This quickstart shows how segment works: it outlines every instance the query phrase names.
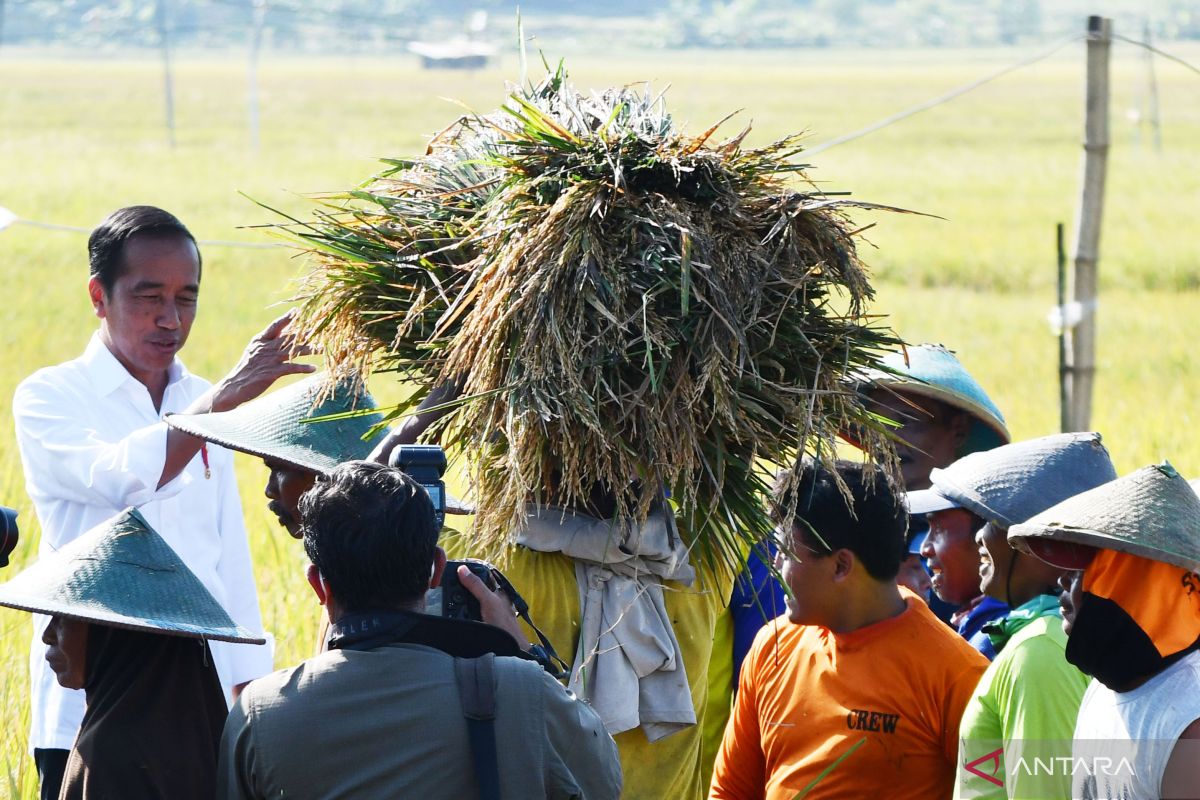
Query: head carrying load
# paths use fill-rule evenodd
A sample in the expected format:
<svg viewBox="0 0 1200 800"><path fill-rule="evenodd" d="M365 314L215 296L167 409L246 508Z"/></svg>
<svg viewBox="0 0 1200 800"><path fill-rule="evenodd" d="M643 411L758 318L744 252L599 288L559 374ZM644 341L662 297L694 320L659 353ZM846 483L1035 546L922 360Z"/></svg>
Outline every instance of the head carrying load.
<svg viewBox="0 0 1200 800"><path fill-rule="evenodd" d="M43 557L12 580L0 586L0 605L43 614L60 616L114 627L204 639L263 644L266 640L237 625L193 573L136 509L130 508L104 522L57 550Z"/></svg>
<svg viewBox="0 0 1200 800"><path fill-rule="evenodd" d="M972 453L991 449L1009 443L1010 437L1003 415L980 385L961 363L952 351L939 344L920 344L886 355L880 360L879 369L869 370L864 377L867 384L887 390L909 393L939 401L970 414L973 420L970 430L958 453L959 457Z"/></svg>
<svg viewBox="0 0 1200 800"><path fill-rule="evenodd" d="M270 459L276 459L309 471L326 474L342 462L365 458L382 434L369 435L372 427L384 421L381 413L370 413L376 404L359 381L352 379L331 381L328 375L317 374L259 397L229 411L199 414L171 414L166 417L167 424L192 435L238 451ZM347 415L333 420L334 415Z"/></svg>
<svg viewBox="0 0 1200 800"><path fill-rule="evenodd" d="M414 389L400 410L411 410L437 386L460 387L460 404L428 433L468 462L477 507L475 538L484 546L507 544L528 502L570 507L598 490L615 498L617 521L644 520L667 490L701 554L719 564L740 561L740 541L761 539L771 528L760 502L776 464L792 464L802 451L831 446L838 431L855 424L868 426L868 452L886 458L885 436L844 381L900 344L866 312L873 293L845 209L870 206L820 192L805 180L795 135L756 149L741 146L748 131L718 142L715 126L695 137L681 132L659 95L628 87L583 94L570 86L561 68L538 84L514 89L501 108L487 115L466 115L435 136L422 156L387 161L387 169L303 226L289 228L310 247L315 264L302 289L299 336L320 346L335 373L387 368Z"/></svg>

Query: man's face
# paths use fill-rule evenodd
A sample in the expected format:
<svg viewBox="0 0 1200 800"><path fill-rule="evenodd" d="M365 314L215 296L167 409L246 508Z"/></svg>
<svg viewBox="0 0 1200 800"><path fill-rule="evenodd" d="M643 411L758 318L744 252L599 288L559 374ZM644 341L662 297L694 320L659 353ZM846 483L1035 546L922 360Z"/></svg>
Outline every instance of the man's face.
<svg viewBox="0 0 1200 800"><path fill-rule="evenodd" d="M48 647L45 658L61 686L70 689L83 689L86 681L86 658L89 624L83 621L53 616L43 634L42 640Z"/></svg>
<svg viewBox="0 0 1200 800"><path fill-rule="evenodd" d="M185 344L197 310L200 269L197 250L191 241L183 236L136 236L125 243L122 256L122 268L110 291L106 291L95 277L89 283L89 291L96 314L102 319L101 337L114 355L135 378L148 385L160 380L178 352Z"/></svg>
<svg viewBox="0 0 1200 800"><path fill-rule="evenodd" d="M941 600L957 605L961 605L980 595L980 559L974 538L976 521L972 514L964 509L956 508L932 513L928 515L930 530L921 548L921 555L925 558L932 573L931 583L934 591Z"/></svg>
<svg viewBox="0 0 1200 800"><path fill-rule="evenodd" d="M1062 615L1062 627L1065 634L1070 636L1079 606L1082 599L1082 580L1083 574L1082 570L1074 570L1064 573L1059 579L1059 585L1063 590L1059 597L1059 602Z"/></svg>
<svg viewBox="0 0 1200 800"><path fill-rule="evenodd" d="M311 489L316 479L316 473L274 459L264 458L264 462L270 471L264 494L271 500L267 507L277 516L279 521L293 538L300 539L302 536L298 504L304 493Z"/></svg>
<svg viewBox="0 0 1200 800"><path fill-rule="evenodd" d="M820 555L805 543L798 531L794 529L784 538L780 530L780 540L785 546L780 548L775 564L789 590L790 596L784 596L789 621L796 624L821 624L825 618L831 584L832 556Z"/></svg>
<svg viewBox="0 0 1200 800"><path fill-rule="evenodd" d="M932 469L947 467L957 459L959 449L966 438L970 422L969 416L940 402L901 391L886 391L877 388L869 394L868 409L902 424L893 431L899 438L896 447L906 491L930 488L929 477Z"/></svg>
<svg viewBox="0 0 1200 800"><path fill-rule="evenodd" d="M928 594L931 588L931 579L922 562L920 556L913 554L909 554L902 560L896 580L897 584L906 587L923 599L928 600Z"/></svg>
<svg viewBox="0 0 1200 800"><path fill-rule="evenodd" d="M1007 587L1009 583L1009 574L1013 564L1013 551L1007 541L1007 530L989 521L976 532L975 537L980 558L979 575L981 592L996 599L1007 602Z"/></svg>

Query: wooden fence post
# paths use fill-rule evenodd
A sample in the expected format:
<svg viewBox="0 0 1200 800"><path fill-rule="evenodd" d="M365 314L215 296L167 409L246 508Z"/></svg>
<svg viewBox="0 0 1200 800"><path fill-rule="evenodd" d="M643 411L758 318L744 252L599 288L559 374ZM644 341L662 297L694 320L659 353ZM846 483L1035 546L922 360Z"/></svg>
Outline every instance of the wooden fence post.
<svg viewBox="0 0 1200 800"><path fill-rule="evenodd" d="M266 0L253 0L252 13L252 27L247 68L247 110L251 151L258 152L260 143L259 129L260 125L258 82L258 65L266 12Z"/></svg>
<svg viewBox="0 0 1200 800"><path fill-rule="evenodd" d="M1070 402L1067 430L1080 431L1090 428L1095 364L1099 245L1102 219L1107 155L1109 143L1109 57L1111 46L1111 20L1096 16L1088 18L1086 104L1082 188L1076 223L1076 238L1073 279L1073 297L1081 318L1069 332L1071 360L1067 373Z"/></svg>
<svg viewBox="0 0 1200 800"><path fill-rule="evenodd" d="M170 45L167 4L168 0L157 0L156 7L156 19L158 30L161 50L164 85L164 96L166 120L169 144L172 149L176 147L173 90L173 80L170 55Z"/></svg>
<svg viewBox="0 0 1200 800"><path fill-rule="evenodd" d="M1069 368L1070 358L1068 352L1068 330L1066 322L1067 304L1067 279L1064 223L1058 222L1056 228L1057 300L1059 320L1058 341L1058 366L1060 413L1060 431L1067 432L1070 419Z"/></svg>
<svg viewBox="0 0 1200 800"><path fill-rule="evenodd" d="M1150 22L1146 19L1143 30L1143 40L1147 46L1143 51L1143 57L1146 65L1147 93L1146 111L1143 117L1143 121L1147 118L1153 131L1155 151L1162 152L1160 113L1158 91L1154 59L1154 53L1148 48L1152 43L1152 32Z"/></svg>

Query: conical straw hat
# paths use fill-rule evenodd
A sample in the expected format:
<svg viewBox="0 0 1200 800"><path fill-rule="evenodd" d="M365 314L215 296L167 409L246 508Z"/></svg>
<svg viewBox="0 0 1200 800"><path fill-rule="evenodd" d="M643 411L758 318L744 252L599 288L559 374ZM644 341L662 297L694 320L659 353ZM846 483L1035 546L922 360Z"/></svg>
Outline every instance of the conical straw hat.
<svg viewBox="0 0 1200 800"><path fill-rule="evenodd" d="M1023 441L968 455L945 468L932 470L930 478L932 488L908 493L911 513L924 513L961 506L983 519L1011 527L1068 498L1113 480L1118 477L1099 433L1091 432L1056 434Z"/></svg>
<svg viewBox="0 0 1200 800"><path fill-rule="evenodd" d="M326 474L342 462L365 458L384 433L364 439L370 429L384 419L379 413L329 420L318 420L322 417L375 408L374 400L364 391L355 392L352 381L340 381L329 393L325 375L317 374L246 403L230 411L204 414L172 414L165 418L169 425L194 436L246 453L279 460L309 471Z"/></svg>
<svg viewBox="0 0 1200 800"><path fill-rule="evenodd" d="M0 605L32 612L65 617L116 627L204 639L263 644L265 639L237 625L193 573L136 509L128 509L92 529L57 551L46 556L0 587Z"/></svg>
<svg viewBox="0 0 1200 800"><path fill-rule="evenodd" d="M938 400L970 413L976 419L961 450L960 455L991 449L1009 442L1011 438L1002 414L981 386L970 374L952 352L940 344L921 344L885 356L878 362L894 372L871 371L866 378L874 385Z"/></svg>
<svg viewBox="0 0 1200 800"><path fill-rule="evenodd" d="M1009 530L1009 542L1016 549L1038 555L1037 545L1040 540L1058 541L1120 551L1171 564L1193 571L1200 570L1200 497L1168 462L1145 467L1131 474L1070 498Z"/></svg>

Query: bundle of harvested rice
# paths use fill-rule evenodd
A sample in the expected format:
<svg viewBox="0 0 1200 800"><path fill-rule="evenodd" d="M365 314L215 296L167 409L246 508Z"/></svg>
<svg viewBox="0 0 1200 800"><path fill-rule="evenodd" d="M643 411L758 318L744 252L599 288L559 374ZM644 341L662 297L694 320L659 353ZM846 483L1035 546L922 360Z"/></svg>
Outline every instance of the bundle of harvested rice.
<svg viewBox="0 0 1200 800"><path fill-rule="evenodd" d="M395 161L359 189L330 198L313 222L290 226L315 256L302 292L301 336L322 346L335 373L393 370L416 390L392 415L410 413L436 386L453 383L462 388L455 409L431 430L431 437L468 461L478 512L473 533L485 551L506 543L527 502L576 507L600 490L616 499L617 518L642 518L666 489L699 554L711 565L736 566L747 543L771 532L762 501L777 465L792 463L802 452L829 452L839 431L854 425L873 458L891 458L885 430L847 387L846 379L900 342L865 311L873 290L856 252L847 206L876 207L820 193L791 159L801 150L796 135L755 150L741 146L746 133L710 146L716 126L693 138L678 130L659 97L629 87L584 95L567 85L562 67L539 84L513 91L501 109L486 116L465 116L434 137L423 157ZM802 179L804 192L786 185L792 176Z"/></svg>

